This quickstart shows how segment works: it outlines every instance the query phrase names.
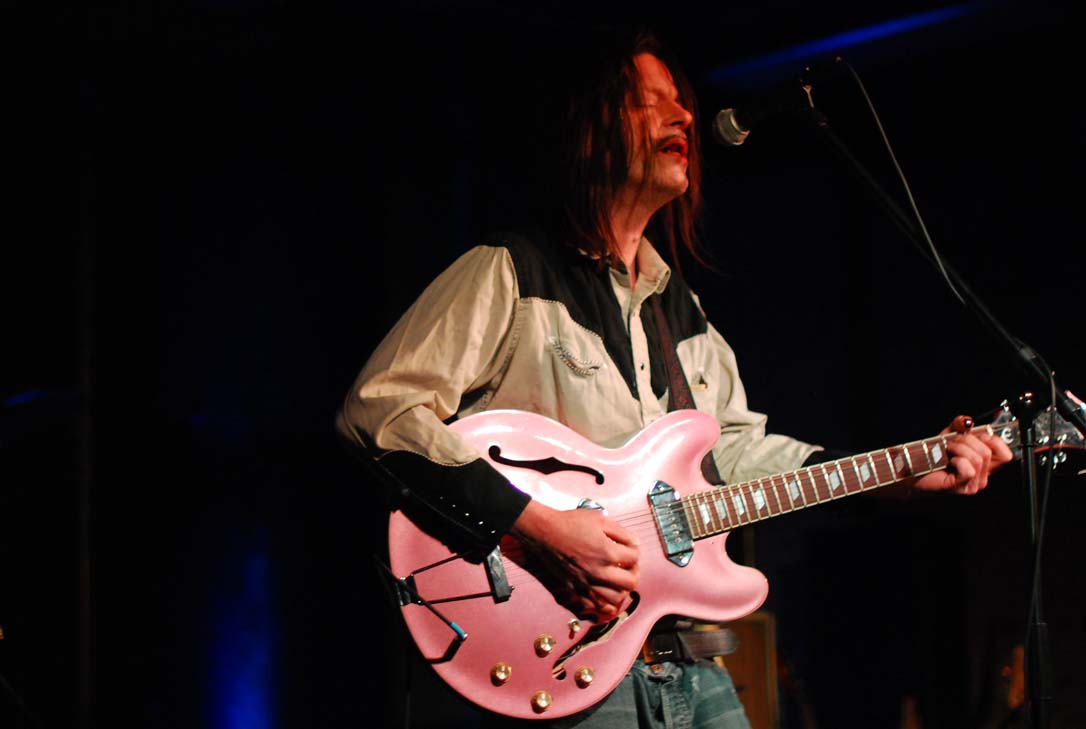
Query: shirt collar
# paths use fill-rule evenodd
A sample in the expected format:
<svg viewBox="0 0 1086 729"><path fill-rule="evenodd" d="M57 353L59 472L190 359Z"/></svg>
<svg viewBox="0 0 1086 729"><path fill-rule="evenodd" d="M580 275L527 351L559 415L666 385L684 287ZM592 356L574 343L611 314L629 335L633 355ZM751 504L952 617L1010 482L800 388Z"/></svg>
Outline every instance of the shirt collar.
<svg viewBox="0 0 1086 729"><path fill-rule="evenodd" d="M639 274L637 280L636 288L645 297L655 294L660 294L665 290L671 275L670 268L658 253L647 238L641 237L636 257ZM623 261L616 261L610 268L612 275L618 284L629 289L629 274Z"/></svg>
<svg viewBox="0 0 1086 729"><path fill-rule="evenodd" d="M651 293L660 294L665 290L671 275L670 268L654 248L647 238L642 236L637 253L637 264L639 273L638 284L642 281L651 286Z"/></svg>

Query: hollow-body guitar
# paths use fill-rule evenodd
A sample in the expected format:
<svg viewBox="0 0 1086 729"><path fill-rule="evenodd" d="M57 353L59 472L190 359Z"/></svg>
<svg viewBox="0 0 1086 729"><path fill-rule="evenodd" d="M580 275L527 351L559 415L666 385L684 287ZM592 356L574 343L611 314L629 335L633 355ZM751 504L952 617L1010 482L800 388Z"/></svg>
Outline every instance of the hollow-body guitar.
<svg viewBox="0 0 1086 729"><path fill-rule="evenodd" d="M606 697L626 675L654 623L669 614L716 622L735 620L759 608L768 593L768 580L758 571L730 562L724 544L729 530L947 467L947 435L941 435L747 482L712 487L703 478L698 464L720 435L714 418L691 409L666 414L619 448L602 448L547 417L518 411L490 411L464 418L451 425L515 485L546 505L559 509L599 508L632 531L640 541L640 585L617 617L597 623L579 618L551 594L545 573L525 548L507 539L490 554L458 554L423 530L401 512L393 512L389 526L390 564L407 627L419 650L444 681L462 695L489 711L520 718L556 718L586 709ZM1083 436L1058 417L1056 430L1050 432L1047 412L1035 420L1042 447L1083 447ZM994 423L981 427L1018 449L1019 424L1005 407Z"/></svg>

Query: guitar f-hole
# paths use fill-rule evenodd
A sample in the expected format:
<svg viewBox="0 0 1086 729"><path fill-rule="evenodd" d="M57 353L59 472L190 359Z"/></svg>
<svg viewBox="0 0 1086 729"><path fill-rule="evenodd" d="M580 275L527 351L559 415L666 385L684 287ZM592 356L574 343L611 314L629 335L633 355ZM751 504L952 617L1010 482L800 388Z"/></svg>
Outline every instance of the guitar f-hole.
<svg viewBox="0 0 1086 729"><path fill-rule="evenodd" d="M593 476L597 484L603 484L605 479L600 471L584 465L566 463L554 457L532 460L521 460L506 458L501 455L501 447L497 445L491 445L488 451L488 455L494 462L504 465L535 470L548 475L556 472L565 471L581 472Z"/></svg>

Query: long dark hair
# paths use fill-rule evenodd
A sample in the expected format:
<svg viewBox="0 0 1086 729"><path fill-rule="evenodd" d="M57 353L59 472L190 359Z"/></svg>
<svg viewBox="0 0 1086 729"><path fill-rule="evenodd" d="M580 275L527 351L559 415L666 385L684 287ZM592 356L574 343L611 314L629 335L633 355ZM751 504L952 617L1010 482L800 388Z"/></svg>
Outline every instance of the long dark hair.
<svg viewBox="0 0 1086 729"><path fill-rule="evenodd" d="M670 251L672 260L678 266L680 249L687 251L696 261L703 262L698 243L697 223L701 208L701 161L698 137L696 100L690 83L655 35L645 30L596 30L581 52L566 58L564 108L554 141L557 152L549 162L552 172L547 196L551 198L551 225L561 241L591 252L607 260L618 260L619 248L611 227L610 212L621 187L628 181L631 146L635 137L628 115L622 114L628 99L640 95L640 81L634 58L646 52L659 58L670 69L682 105L695 116L688 133L688 189L658 211L651 220L646 234ZM656 155L646 148L646 180L650 179ZM646 146L653 143L650 133L642 136Z"/></svg>

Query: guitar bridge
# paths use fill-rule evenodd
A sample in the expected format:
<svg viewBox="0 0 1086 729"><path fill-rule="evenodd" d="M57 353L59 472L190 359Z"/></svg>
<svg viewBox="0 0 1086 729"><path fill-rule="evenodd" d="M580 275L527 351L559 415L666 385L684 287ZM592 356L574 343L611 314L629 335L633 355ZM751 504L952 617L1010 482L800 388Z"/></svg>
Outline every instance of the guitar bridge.
<svg viewBox="0 0 1086 729"><path fill-rule="evenodd" d="M681 508L676 503L679 497L674 488L662 481L657 481L650 491L648 497L664 548L668 559L680 567L684 567L690 563L693 555L694 546L688 522Z"/></svg>
<svg viewBox="0 0 1086 729"><path fill-rule="evenodd" d="M485 558L485 568L492 595L495 603L500 603L509 600L513 589L508 582L501 555L500 547L495 547Z"/></svg>

